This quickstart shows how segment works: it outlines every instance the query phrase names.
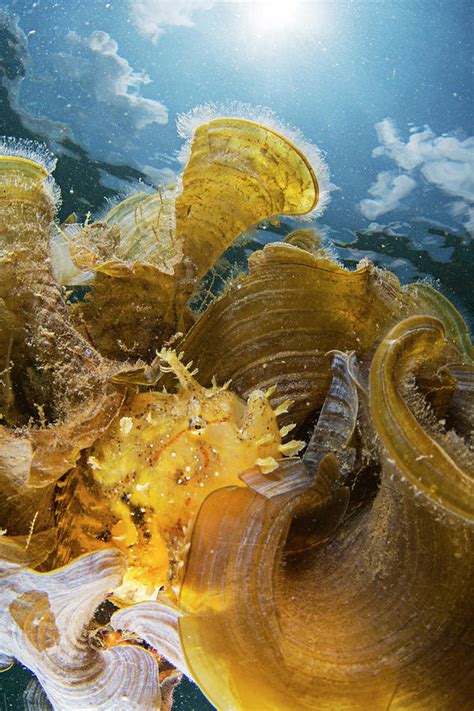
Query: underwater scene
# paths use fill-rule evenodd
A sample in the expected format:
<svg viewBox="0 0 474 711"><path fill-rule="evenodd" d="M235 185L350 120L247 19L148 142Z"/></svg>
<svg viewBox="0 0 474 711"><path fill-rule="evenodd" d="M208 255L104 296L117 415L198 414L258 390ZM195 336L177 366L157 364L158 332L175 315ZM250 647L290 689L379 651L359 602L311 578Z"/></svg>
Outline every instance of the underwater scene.
<svg viewBox="0 0 474 711"><path fill-rule="evenodd" d="M474 347L474 128L472 58L474 12L468 0L262 1L162 0L6 0L0 10L0 711L206 711L472 711L474 694Z"/></svg>

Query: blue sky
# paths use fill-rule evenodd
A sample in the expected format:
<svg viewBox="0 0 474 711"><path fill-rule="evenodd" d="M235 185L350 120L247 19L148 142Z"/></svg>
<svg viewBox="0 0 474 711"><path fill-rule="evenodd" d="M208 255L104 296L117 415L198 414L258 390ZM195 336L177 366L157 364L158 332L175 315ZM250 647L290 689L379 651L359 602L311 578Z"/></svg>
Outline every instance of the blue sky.
<svg viewBox="0 0 474 711"><path fill-rule="evenodd" d="M151 181L168 181L179 166L175 159L181 144L175 129L176 116L204 103L237 101L270 108L283 123L296 127L325 153L334 189L322 222L337 233L366 227L427 220L461 230L474 230L474 153L471 63L473 14L470 3L459 0L409 0L362 2L245 2L126 0L21 2L10 0L5 6L27 57L26 77L10 82L11 98L24 121L62 153L61 139L67 134L95 160L127 164L143 171ZM118 182L104 171L103 183L113 187Z"/></svg>

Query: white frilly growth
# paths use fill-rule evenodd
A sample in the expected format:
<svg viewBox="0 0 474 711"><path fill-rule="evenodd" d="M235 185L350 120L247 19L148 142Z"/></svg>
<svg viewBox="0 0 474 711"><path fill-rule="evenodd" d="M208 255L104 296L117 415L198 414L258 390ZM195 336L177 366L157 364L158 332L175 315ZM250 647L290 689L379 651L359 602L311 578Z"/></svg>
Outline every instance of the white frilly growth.
<svg viewBox="0 0 474 711"><path fill-rule="evenodd" d="M178 135L186 141L177 157L184 166L189 160L194 133L199 126L219 118L238 118L252 121L264 125L285 137L299 149L309 161L317 177L320 192L319 201L311 215L317 217L323 213L330 200L330 193L333 187L330 181L330 173L322 151L304 137L300 130L289 126L282 122L270 108L258 106L254 107L241 102L231 102L227 103L210 103L197 106L187 113L178 115L177 124Z"/></svg>
<svg viewBox="0 0 474 711"><path fill-rule="evenodd" d="M0 157L6 157L8 156L24 158L40 165L50 174L54 171L57 161L55 157L43 143L28 139L8 137L2 136L0 139Z"/></svg>
<svg viewBox="0 0 474 711"><path fill-rule="evenodd" d="M61 192L60 188L51 175L44 181L43 186L44 188L50 196L53 204L56 211L57 212L61 206L62 201Z"/></svg>

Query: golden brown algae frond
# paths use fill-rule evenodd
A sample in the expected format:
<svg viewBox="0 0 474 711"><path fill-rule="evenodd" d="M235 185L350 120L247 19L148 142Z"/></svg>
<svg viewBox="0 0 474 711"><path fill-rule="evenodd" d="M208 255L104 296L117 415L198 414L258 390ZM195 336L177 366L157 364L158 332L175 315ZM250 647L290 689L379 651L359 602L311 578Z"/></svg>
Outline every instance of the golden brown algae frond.
<svg viewBox="0 0 474 711"><path fill-rule="evenodd" d="M318 182L312 167L302 152L285 137L260 124L240 119L220 118L199 127L194 134L190 159L183 174L183 190L176 202L177 233L183 241L183 250L196 266L201 277L240 233L263 219L276 214L299 215L311 212L317 205L319 198Z"/></svg>
<svg viewBox="0 0 474 711"><path fill-rule="evenodd" d="M91 395L101 363L100 357L86 340L82 338L72 324L59 286L54 276L50 256L50 235L60 194L49 174L55 163L47 152L40 152L29 141L0 144L0 300L0 304L14 321L9 348L9 358L16 366L18 404L11 403L12 416L18 420L44 411L46 418L64 417L70 408ZM95 378L90 377L91 370L96 372ZM10 399L16 399L13 392Z"/></svg>
<svg viewBox="0 0 474 711"><path fill-rule="evenodd" d="M296 140L256 121L211 116L190 138L190 153L178 198L173 191L128 197L95 222L54 226L56 194L49 178L51 160L34 159L28 146L2 145L0 340L2 425L0 439L0 665L16 657L34 671L56 708L151 709L169 706L170 690L182 671L195 679L218 707L242 709L415 710L468 708L471 701L473 488L472 444L474 388L473 351L466 324L448 300L426 284L402 287L395 276L364 261L351 273L330 257L314 231L297 230L282 243L268 245L249 259L249 274L239 277L199 317L187 306L200 278L244 228L278 213L299 214L313 210L327 175L318 162L312 165ZM64 300L57 277L91 285L89 299L73 306ZM108 594L121 609L111 615L110 604L95 610ZM301 459L294 455L309 441Z"/></svg>

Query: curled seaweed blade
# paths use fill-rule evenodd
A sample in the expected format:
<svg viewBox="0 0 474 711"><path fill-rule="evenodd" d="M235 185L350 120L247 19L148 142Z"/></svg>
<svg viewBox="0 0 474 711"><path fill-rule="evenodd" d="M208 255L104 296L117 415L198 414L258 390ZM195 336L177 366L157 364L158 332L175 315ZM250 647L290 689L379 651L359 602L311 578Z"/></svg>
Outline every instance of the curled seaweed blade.
<svg viewBox="0 0 474 711"><path fill-rule="evenodd" d="M310 253L319 258L327 258L331 259L333 256L330 249L323 245L317 230L312 227L310 228L299 228L294 230L283 238L282 242L286 244L290 244Z"/></svg>
<svg viewBox="0 0 474 711"><path fill-rule="evenodd" d="M4 654L0 654L0 673L7 671L15 664L15 658L9 656Z"/></svg>
<svg viewBox="0 0 474 711"><path fill-rule="evenodd" d="M131 269L116 262L110 262L97 269L92 288L85 301L74 306L77 317L86 323L88 332L95 345L102 354L117 361L143 359L152 360L156 351L177 332L187 330L194 319L186 304L195 286L193 267L186 260L174 267L172 274L160 271L156 266L137 264Z"/></svg>
<svg viewBox="0 0 474 711"><path fill-rule="evenodd" d="M50 225L59 201L59 191L50 176L56 162L49 156L43 160L46 154L37 146L31 147L31 142L19 141L8 142L0 141L0 185L2 189L0 203L0 249L8 251L23 235L18 233L18 226L28 227L25 237L34 230L39 241L45 241L48 236L47 230ZM29 209L19 209L20 205L27 206Z"/></svg>
<svg viewBox="0 0 474 711"><path fill-rule="evenodd" d="M27 164L34 164L34 169L36 172L38 166L43 170L45 177L53 172L57 162L55 157L44 144L30 139L19 139L4 136L0 138L0 158L6 160L10 158Z"/></svg>
<svg viewBox="0 0 474 711"><path fill-rule="evenodd" d="M263 598L271 586L272 568L268 558L266 562L263 554L272 552L274 546L271 523L268 516L261 515L272 503L249 489L221 489L207 499L200 512L198 524L194 531L190 557L180 597L180 605L186 613L179 621L181 640L189 668L206 695L215 705L225 708L283 708L283 702L287 700L278 682L271 686L268 678L275 666L281 667L283 660L279 651L271 643L273 636L278 636L278 625L275 613L265 605L265 621L255 614L258 590ZM241 573L240 566L250 557L260 562L258 589L255 578L258 563L245 569L253 580L246 579L245 590L251 596L247 605L239 598L237 590ZM252 620L249 637L243 630L248 626L242 617L242 626L235 625L240 613ZM262 674L267 677L267 698L260 687ZM269 535L273 544L270 551L264 546L265 534ZM211 665L206 662L210 655L215 662ZM243 522L242 514L248 510L249 514ZM255 640L258 635L260 641L256 648ZM244 524L252 522L248 531ZM216 516L218 509L223 515ZM236 571L239 575L232 581Z"/></svg>
<svg viewBox="0 0 474 711"><path fill-rule="evenodd" d="M461 315L450 301L438 291L428 284L422 283L416 283L407 287L407 291L414 294L417 299L421 302L421 307L426 311L443 322L447 335L458 347L468 360L474 359L474 350L467 325Z"/></svg>
<svg viewBox="0 0 474 711"><path fill-rule="evenodd" d="M388 453L384 458L381 487L368 509L355 511L341 521L347 505L347 490L337 488L339 474L334 455L328 454L321 463L314 491L299 489L268 498L257 491L227 488L214 492L202 505L193 534L191 549L180 598L183 615L179 623L186 660L193 675L213 703L223 708L302 709L378 709L467 708L471 696L469 648L472 643L472 525L438 515L443 510L420 506L412 488L406 487L403 474Z"/></svg>
<svg viewBox="0 0 474 711"><path fill-rule="evenodd" d="M306 466L316 473L322 460L327 453L333 453L343 466L343 474L347 474L352 467L355 457L355 451L349 444L355 430L358 411L358 395L356 382L357 374L357 363L354 352L348 355L337 352L333 356L332 368L333 378L314 430L303 457Z"/></svg>
<svg viewBox="0 0 474 711"><path fill-rule="evenodd" d="M39 573L2 561L0 650L5 654L14 656L34 673L55 708L82 709L87 708L104 709L148 709L159 708L160 692L156 662L151 654L140 648L123 645L100 652L89 647L85 634L95 609L109 591L118 585L124 569L123 560L119 552L107 550L82 557L66 567L47 573Z"/></svg>
<svg viewBox="0 0 474 711"><path fill-rule="evenodd" d="M57 274L62 282L69 278L69 283L85 283L91 286L86 299L74 305L73 310L78 320L85 323L88 335L102 354L116 360L123 360L130 356L148 358L176 331L192 320L186 303L194 287L194 270L183 258L181 242L176 235L174 206L175 190L170 188L163 188L152 194L141 192L132 195L113 206L101 220L91 223L87 220L82 227L74 225L59 231L53 242L53 256Z"/></svg>
<svg viewBox="0 0 474 711"><path fill-rule="evenodd" d="M409 315L413 306L397 282L366 265L351 273L329 258L320 258L291 245L278 243L266 246L262 251L254 253L249 261L250 272L210 306L188 333L180 344L186 358L193 361L199 369L201 382L209 383L214 374L221 382L232 378L232 386L239 394L247 396L254 387L264 389L277 385L270 402L277 407L290 397L296 402L281 420L282 424L301 424L310 413L322 406L332 379L330 360L326 355L327 351L356 352L359 363L367 360L374 345L402 314Z"/></svg>
<svg viewBox="0 0 474 711"><path fill-rule="evenodd" d="M203 276L239 234L264 218L277 214L297 215L311 212L318 202L319 190L317 178L311 166L301 151L285 137L266 127L248 120L233 118L216 119L198 127L194 135L190 158L182 178L183 189L176 201L176 214L177 234L183 241L184 254L194 262L199 276Z"/></svg>
<svg viewBox="0 0 474 711"><path fill-rule="evenodd" d="M17 369L14 380L18 381L16 398L22 403L10 403L25 420L38 409L50 420L61 419L74 406L89 398L106 371L106 367L98 353L73 325L60 286L56 280L51 262L50 237L59 196L49 173L54 165L35 155L24 157L22 145L16 148L17 153L4 144L0 144L0 239L1 261L0 299L15 328L8 356Z"/></svg>
<svg viewBox="0 0 474 711"><path fill-rule="evenodd" d="M128 198L114 206L103 219L104 223L110 226L116 225L120 231L119 241L114 251L117 265L123 264L124 268L128 265L131 270L134 264L146 264L154 266L162 273L174 274L173 266L182 260L182 250L180 242L176 236L174 205L175 194L173 190L160 189L154 194L139 193ZM109 273L110 269L104 264L101 268L103 272Z"/></svg>
<svg viewBox="0 0 474 711"><path fill-rule="evenodd" d="M23 700L25 711L54 711L52 706L44 690L39 683L36 678L32 678L28 684L23 694Z"/></svg>
<svg viewBox="0 0 474 711"><path fill-rule="evenodd" d="M88 225L71 241L70 253L74 263L91 274L91 290L84 301L75 305L74 310L87 325L87 331L101 353L118 361L131 357L151 359L158 348L177 331L186 327L193 319L186 303L195 286L194 279L195 269L188 260L184 259L180 240L176 236L174 217L174 195L163 195L159 192L150 196L142 193L130 197L113 207L101 221Z"/></svg>
<svg viewBox="0 0 474 711"><path fill-rule="evenodd" d="M321 241L316 230L312 228L300 228L295 230L294 230L282 240L285 244L290 244L313 254L317 254L321 252Z"/></svg>
<svg viewBox="0 0 474 711"><path fill-rule="evenodd" d="M67 247L67 255L57 254L58 267L62 259L66 267L65 256L72 260L74 267L89 275L86 280L93 281L93 272L100 272L115 277L126 277L147 268L153 268L163 274L173 275L175 265L181 261L183 256L180 242L176 236L174 212L174 189L161 189L154 193L139 192L126 198L112 207L101 220L91 223L87 219L84 225L71 225L57 231L63 240L58 240L58 247L62 250Z"/></svg>
<svg viewBox="0 0 474 711"><path fill-rule="evenodd" d="M279 597L278 580L296 573L287 560L280 568L285 544L293 518L302 512L300 493L289 494L268 499L249 489L223 489L210 496L203 505L193 536L192 548L180 599L184 613L179 622L182 645L192 674L208 697L217 707L242 709L257 708L268 711L296 708L308 711L315 708L337 708L339 704L351 709L374 708L385 708L394 690L393 678L381 668L376 682L364 679L357 673L346 679L327 664L318 664L319 649L316 625L308 633L313 636L312 648L301 648L296 656L291 646L297 645L304 626L315 621L312 614L304 614L298 622L297 611L292 619L295 631L286 638L279 618L296 605L302 611L310 591L290 590L294 598ZM321 618L319 627L325 624Z"/></svg>
<svg viewBox="0 0 474 711"><path fill-rule="evenodd" d="M435 363L439 367L456 361L460 354L454 347L446 356L445 331L441 322L431 316L413 316L394 327L379 346L372 363L370 376L371 410L373 421L384 446L407 480L429 500L435 501L439 507L468 521L474 521L474 482L471 474L462 467L422 425L411 411L400 392L402 379L420 362L427 360Z"/></svg>
<svg viewBox="0 0 474 711"><path fill-rule="evenodd" d="M117 629L125 629L137 635L148 643L154 649L181 672L189 675L189 671L184 658L180 642L178 625L181 613L175 606L158 602L150 602L133 605L115 612L111 619L111 624Z"/></svg>

